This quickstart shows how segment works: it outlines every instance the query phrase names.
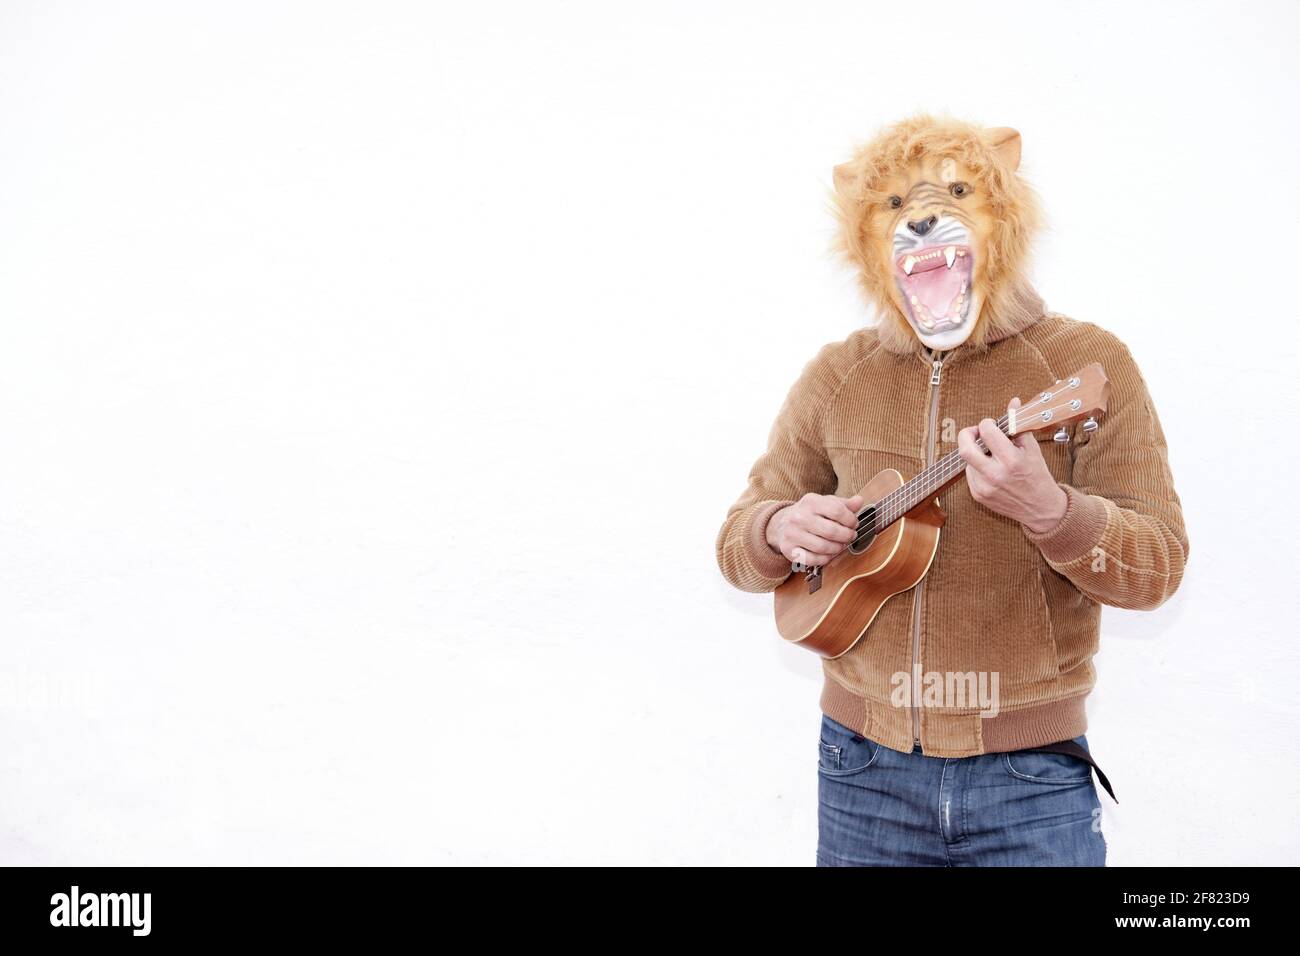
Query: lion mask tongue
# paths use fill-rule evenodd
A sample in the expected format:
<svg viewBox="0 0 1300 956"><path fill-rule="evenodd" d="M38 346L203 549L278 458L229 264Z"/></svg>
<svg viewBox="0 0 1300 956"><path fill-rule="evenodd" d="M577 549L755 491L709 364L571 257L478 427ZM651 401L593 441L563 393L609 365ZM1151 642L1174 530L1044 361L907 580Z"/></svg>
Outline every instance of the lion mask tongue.
<svg viewBox="0 0 1300 956"><path fill-rule="evenodd" d="M942 331L960 323L970 285L971 261L968 248L951 245L944 247L928 246L900 258L899 267L903 274L902 281L904 295L918 322L927 330Z"/></svg>

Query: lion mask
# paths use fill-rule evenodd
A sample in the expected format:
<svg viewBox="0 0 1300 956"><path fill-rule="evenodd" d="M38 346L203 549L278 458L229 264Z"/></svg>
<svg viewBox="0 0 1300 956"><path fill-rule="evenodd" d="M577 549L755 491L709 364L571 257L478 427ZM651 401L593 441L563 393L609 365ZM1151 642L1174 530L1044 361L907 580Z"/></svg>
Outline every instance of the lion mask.
<svg viewBox="0 0 1300 956"><path fill-rule="evenodd" d="M855 267L862 290L880 312L879 331L883 343L896 352L914 348L917 340L932 349L947 350L968 341L977 347L1027 325L1041 313L1041 302L1024 276L1031 240L1040 225L1040 208L1032 188L1019 176L1020 134L1011 128L984 128L956 120L920 114L889 127L856 151L852 159L834 168L832 202L839 226L834 247Z"/></svg>

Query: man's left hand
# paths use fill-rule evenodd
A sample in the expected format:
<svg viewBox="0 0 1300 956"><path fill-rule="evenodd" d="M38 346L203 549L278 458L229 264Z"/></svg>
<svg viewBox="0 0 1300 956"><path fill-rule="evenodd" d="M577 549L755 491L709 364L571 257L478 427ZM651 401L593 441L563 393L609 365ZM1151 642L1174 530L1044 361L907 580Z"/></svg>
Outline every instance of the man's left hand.
<svg viewBox="0 0 1300 956"><path fill-rule="evenodd" d="M992 419L986 418L977 425L965 428L958 433L958 450L966 465L966 478L973 498L996 512L1021 523L1032 532L1043 533L1055 527L1064 516L1068 501L1066 494L1048 469L1032 430L1008 439ZM1019 408L1020 400L1012 399L1010 409ZM984 449L976 444L976 438L983 439Z"/></svg>

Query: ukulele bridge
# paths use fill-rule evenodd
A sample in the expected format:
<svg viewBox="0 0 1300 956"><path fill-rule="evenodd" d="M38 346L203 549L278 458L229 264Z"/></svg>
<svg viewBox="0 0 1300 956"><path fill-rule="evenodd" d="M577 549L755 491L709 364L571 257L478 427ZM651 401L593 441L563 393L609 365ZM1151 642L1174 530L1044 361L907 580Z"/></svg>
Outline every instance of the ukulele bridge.
<svg viewBox="0 0 1300 956"><path fill-rule="evenodd" d="M791 563L791 569L792 573L804 573L808 589L809 594L814 593L820 588L822 581L822 567L808 564L796 561Z"/></svg>
<svg viewBox="0 0 1300 956"><path fill-rule="evenodd" d="M815 593L821 586L822 582L822 568L819 566L814 566L806 571L805 576L809 594Z"/></svg>

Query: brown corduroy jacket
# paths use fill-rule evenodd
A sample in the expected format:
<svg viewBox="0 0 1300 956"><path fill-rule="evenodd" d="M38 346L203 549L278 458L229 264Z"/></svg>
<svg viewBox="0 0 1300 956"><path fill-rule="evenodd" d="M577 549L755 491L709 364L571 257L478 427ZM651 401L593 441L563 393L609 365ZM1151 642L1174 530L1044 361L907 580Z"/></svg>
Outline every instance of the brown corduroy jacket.
<svg viewBox="0 0 1300 956"><path fill-rule="evenodd" d="M1011 395L1029 396L1093 361L1101 362L1111 385L1108 410L1092 433L1074 424L1069 443L1053 442L1051 430L1037 433L1047 466L1067 493L1068 507L1058 527L1040 535L974 501L963 477L938 494L947 518L930 572L918 587L891 598L852 651L823 663L822 712L891 749L954 757L1020 749L1076 737L1086 731L1085 698L1096 682L1092 658L1098 649L1100 606L1154 609L1177 590L1189 547L1160 424L1141 374L1125 346L1110 332L1039 308L1027 325L981 349L962 345L934 359L921 346L902 354L885 349L872 328L864 328L819 350L791 389L770 432L768 447L751 468L748 487L728 511L716 542L718 565L727 581L746 592L771 592L790 575L790 562L765 542L770 516L808 492L851 496L881 469L893 468L910 478L926 464L928 442L935 458L954 449L958 429L1004 412ZM961 694L980 680L986 694Z"/></svg>

